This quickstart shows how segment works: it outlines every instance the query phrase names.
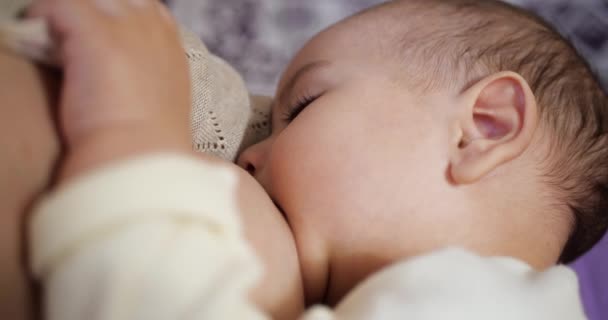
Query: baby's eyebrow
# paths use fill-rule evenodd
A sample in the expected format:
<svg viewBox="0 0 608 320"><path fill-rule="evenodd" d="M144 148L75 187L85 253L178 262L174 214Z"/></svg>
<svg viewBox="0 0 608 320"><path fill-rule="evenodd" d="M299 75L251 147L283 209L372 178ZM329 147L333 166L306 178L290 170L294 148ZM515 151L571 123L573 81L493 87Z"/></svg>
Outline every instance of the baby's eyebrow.
<svg viewBox="0 0 608 320"><path fill-rule="evenodd" d="M291 95L295 87L298 82L303 76L320 68L328 65L331 63L327 60L318 60L306 64L296 71L289 81L286 84L281 91L278 102L282 105L284 105L286 101Z"/></svg>

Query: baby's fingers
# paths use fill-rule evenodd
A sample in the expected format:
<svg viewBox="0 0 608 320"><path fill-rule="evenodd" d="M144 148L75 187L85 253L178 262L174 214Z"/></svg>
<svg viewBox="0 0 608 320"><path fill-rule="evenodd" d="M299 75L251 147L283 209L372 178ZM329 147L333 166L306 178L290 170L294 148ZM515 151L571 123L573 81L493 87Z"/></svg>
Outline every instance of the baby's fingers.
<svg viewBox="0 0 608 320"><path fill-rule="evenodd" d="M110 23L107 17L107 13L105 13L95 7L93 0L37 0L28 8L27 13L28 17L45 19L51 28L56 37L63 39L81 35L96 36L103 31L104 26ZM109 3L109 0L95 0L95 2L104 3Z"/></svg>
<svg viewBox="0 0 608 320"><path fill-rule="evenodd" d="M55 33L62 37L85 35L91 37L99 36L106 31L112 30L112 27L116 28L118 24L128 23L133 25L154 23L157 27L159 22L171 26L173 25L173 19L165 7L156 0L36 0L27 11L28 17L40 17L46 19Z"/></svg>
<svg viewBox="0 0 608 320"><path fill-rule="evenodd" d="M121 56L129 48L141 51L155 50L161 43L147 43L143 38L152 37L177 38L176 24L166 8L158 0L37 0L28 10L27 15L32 18L42 18L48 23L52 38L56 39L57 49L56 56L60 63L65 66L65 61L72 61L74 57L80 57L87 55L101 59L109 58L118 52ZM149 50L142 50L147 46Z"/></svg>

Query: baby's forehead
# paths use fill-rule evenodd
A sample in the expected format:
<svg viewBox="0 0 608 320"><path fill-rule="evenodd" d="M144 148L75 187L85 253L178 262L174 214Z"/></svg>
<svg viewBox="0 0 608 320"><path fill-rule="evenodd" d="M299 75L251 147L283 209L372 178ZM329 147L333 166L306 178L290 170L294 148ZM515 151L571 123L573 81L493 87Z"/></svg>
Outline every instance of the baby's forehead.
<svg viewBox="0 0 608 320"><path fill-rule="evenodd" d="M487 5L482 1L473 1L457 0L446 2L435 0L410 0L408 1L393 1L372 8L345 19L320 33L308 42L292 62L284 76L288 77L296 73L300 67L310 61L322 59L335 60L351 60L366 66L373 65L379 68L386 67L386 72L409 85L438 88L447 83L458 83L470 80L472 67L478 64L477 60L490 56L501 59L510 54L508 50L500 51L501 42L512 43L524 49L534 45L534 41L516 38L509 40L510 35L517 31L534 28L528 16L496 4ZM464 3L475 2L475 7L465 8L454 4L460 2Z"/></svg>
<svg viewBox="0 0 608 320"><path fill-rule="evenodd" d="M504 61L517 60L521 52L528 52L542 44L550 47L546 34L550 28L544 22L520 9L499 1L467 0L416 0L400 1L396 0L374 7L346 19L336 25L334 30L328 29L329 38L359 39L358 45L348 48L353 51L362 50L380 57L380 61L403 76L412 78L412 83L429 82L440 84L465 82L488 72L488 66L498 66ZM529 64L539 65L535 60ZM429 85L420 83L425 87Z"/></svg>
<svg viewBox="0 0 608 320"><path fill-rule="evenodd" d="M396 18L394 14L380 6L347 18L333 25L316 35L305 44L290 66L300 63L304 60L343 60L354 57L373 62L385 62L387 56L395 56L402 51L402 40L409 25L399 21L404 17Z"/></svg>
<svg viewBox="0 0 608 320"><path fill-rule="evenodd" d="M383 60L378 58L382 48L386 47L384 37L377 37L378 27L374 23L370 23L370 19L354 17L342 21L324 30L309 40L295 56L287 67L280 82L278 96L286 85L293 80L294 77L303 70L310 69L310 66L317 66L316 70L320 70L319 66L330 64L334 67L345 65L349 61L356 61L357 65L361 67L368 64L373 64Z"/></svg>
<svg viewBox="0 0 608 320"><path fill-rule="evenodd" d="M377 62L389 62L394 65L403 63L418 64L423 61L415 59L410 55L418 46L434 42L438 45L450 45L459 40L445 36L439 39L438 32L450 25L455 25L460 23L458 18L435 12L426 15L428 9L407 5L408 1L394 1L398 4L390 3L374 7L345 19L325 30L311 40L307 45L313 45L313 47L322 47L321 51L330 47L335 48L344 57L358 52L371 58L378 57ZM432 52L437 55L441 52Z"/></svg>

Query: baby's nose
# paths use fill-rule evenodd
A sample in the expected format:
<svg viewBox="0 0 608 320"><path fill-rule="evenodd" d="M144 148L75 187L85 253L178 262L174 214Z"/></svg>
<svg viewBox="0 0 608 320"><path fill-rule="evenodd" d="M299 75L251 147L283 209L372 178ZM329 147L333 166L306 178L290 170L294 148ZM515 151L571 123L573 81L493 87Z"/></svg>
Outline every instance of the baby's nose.
<svg viewBox="0 0 608 320"><path fill-rule="evenodd" d="M255 177L256 173L259 173L263 167L266 160L266 156L268 145L268 139L261 142L251 146L244 150L239 156L237 160L237 164L242 168L249 172L253 176Z"/></svg>

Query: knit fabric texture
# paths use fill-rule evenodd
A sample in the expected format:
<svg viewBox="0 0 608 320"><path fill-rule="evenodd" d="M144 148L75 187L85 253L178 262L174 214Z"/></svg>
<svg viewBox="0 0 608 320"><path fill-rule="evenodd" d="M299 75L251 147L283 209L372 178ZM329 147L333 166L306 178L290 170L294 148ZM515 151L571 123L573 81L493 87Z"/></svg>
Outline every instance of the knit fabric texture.
<svg viewBox="0 0 608 320"><path fill-rule="evenodd" d="M250 96L240 75L222 59L209 53L198 37L182 27L181 31L183 44L189 61L192 84L192 97L193 101L192 116L192 131L194 148L199 151L215 155L227 160L234 161L240 151L248 146L258 142L269 134L269 118L270 100L262 98Z"/></svg>

